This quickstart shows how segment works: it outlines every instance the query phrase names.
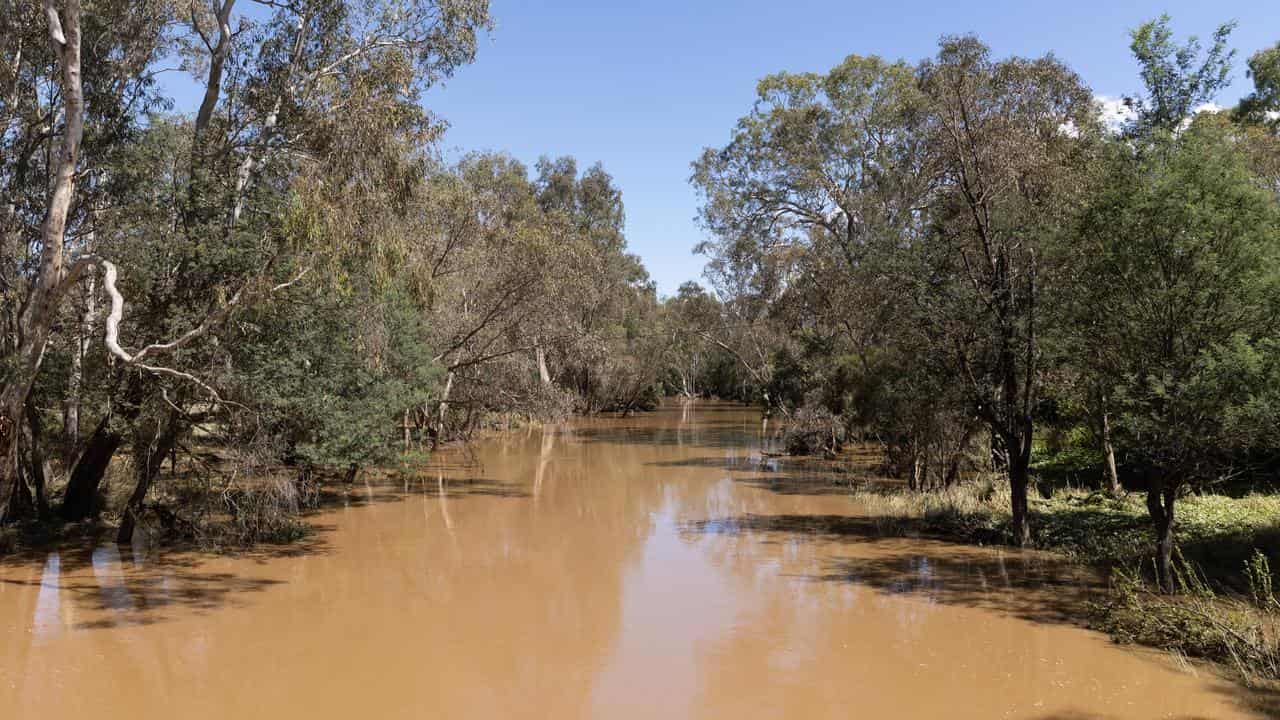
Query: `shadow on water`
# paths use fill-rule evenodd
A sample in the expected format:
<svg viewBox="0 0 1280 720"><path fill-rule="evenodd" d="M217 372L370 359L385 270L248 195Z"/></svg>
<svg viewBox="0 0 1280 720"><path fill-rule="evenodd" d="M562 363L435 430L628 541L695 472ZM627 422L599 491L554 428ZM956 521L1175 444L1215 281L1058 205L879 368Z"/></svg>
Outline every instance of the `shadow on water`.
<svg viewBox="0 0 1280 720"><path fill-rule="evenodd" d="M873 517L832 515L767 515L749 514L685 523L680 532L693 535L756 535L765 543L784 543L798 539L861 547L857 553L828 559L817 571L792 576L808 582L856 584L887 595L907 596L933 603L982 609L1032 622L1084 626L1089 614L1087 606L1104 588L1101 574L1071 561L1035 552L1023 552L1006 548L987 548L927 537L923 532L911 537L884 534ZM1245 687L1235 682L1214 682L1211 688L1250 713L1266 717L1280 717L1280 686ZM1067 712L1044 716L1041 720L1109 720L1122 716ZM1203 720L1196 716L1180 716L1178 720Z"/></svg>
<svg viewBox="0 0 1280 720"><path fill-rule="evenodd" d="M71 527L72 532L48 544L33 546L0 557L0 588L26 588L39 595L41 603L74 607L76 620L64 626L70 630L149 625L165 621L172 614L209 612L241 604L247 597L287 581L254 576L251 567L280 560L328 554L331 550L328 538L335 526L323 522L323 515L336 509L395 502L425 495L458 501L469 497L514 498L530 497L525 488L482 477L444 478L438 475L405 480L389 477L351 484L327 483L318 506L303 515L311 531L305 537L281 544L263 542L247 548L226 549L204 548L190 542L169 543L152 549L139 545L124 547L112 543L113 529L104 525L85 524ZM227 570L247 562L251 572L239 573Z"/></svg>
<svg viewBox="0 0 1280 720"><path fill-rule="evenodd" d="M168 611L201 613L239 604L241 597L284 583L279 580L251 576L208 568L202 553L185 553L154 556L135 555L109 544L81 552L53 552L46 555L39 575L31 578L0 577L0 585L32 588L39 593L35 631L40 632L43 628L39 615L42 609L70 604L74 609L75 622L67 623L66 628L79 630L155 624L168 618ZM259 561L320 551L320 543L306 542L307 547L291 547L288 552L278 552L276 548L256 550L246 555Z"/></svg>
<svg viewBox="0 0 1280 720"><path fill-rule="evenodd" d="M730 479L742 485L783 495L845 495L856 487L869 484L892 482L872 472L866 466L819 461L809 457L782 457L756 452L696 457L677 460L649 462L646 466L664 468L697 468L718 469L740 474Z"/></svg>
<svg viewBox="0 0 1280 720"><path fill-rule="evenodd" d="M1033 621L1078 624L1085 603L1098 586L1098 578L1071 562L1033 553L1002 551L931 539L886 537L873 517L828 515L747 515L688 523L681 530L694 534L759 534L767 543L795 537L845 544L874 543L874 550L851 557L836 557L803 579L818 582L847 582L866 586L887 594L915 596L933 602L983 608Z"/></svg>
<svg viewBox="0 0 1280 720"><path fill-rule="evenodd" d="M839 495L844 496L850 494L852 479L839 476L773 475L767 477L733 478L736 483L781 495L806 495L810 496L831 495Z"/></svg>
<svg viewBox="0 0 1280 720"><path fill-rule="evenodd" d="M408 498L425 494L434 497L443 496L446 500L463 499L469 497L526 498L532 495L522 486L479 477L449 478L440 479L429 475L423 475L405 480L388 479L327 487L323 493L321 503L308 515L318 515L339 507L360 507L375 504L403 501Z"/></svg>

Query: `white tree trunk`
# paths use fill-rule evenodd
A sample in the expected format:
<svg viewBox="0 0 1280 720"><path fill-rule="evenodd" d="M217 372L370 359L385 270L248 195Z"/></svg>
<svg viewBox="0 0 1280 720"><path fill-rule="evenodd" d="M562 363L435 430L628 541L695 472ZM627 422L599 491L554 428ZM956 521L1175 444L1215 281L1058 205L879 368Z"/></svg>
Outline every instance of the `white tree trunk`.
<svg viewBox="0 0 1280 720"><path fill-rule="evenodd" d="M80 437L79 422L83 373L83 361L92 343L93 325L96 313L96 278L91 275L86 282L84 306L77 332L76 344L71 359L67 397L64 407L64 434L67 444L65 462L67 469L72 466L79 449Z"/></svg>
<svg viewBox="0 0 1280 720"><path fill-rule="evenodd" d="M61 70L59 82L63 104L63 131L45 216L40 231L41 253L37 274L29 296L18 318L19 339L13 355L9 378L0 394L0 521L8 516L9 504L17 477L17 443L24 406L39 370L64 287L66 223L74 194L79 151L83 133L84 109L81 75L80 0L65 0L65 9L60 14L52 0L45 0L44 6L51 42Z"/></svg>
<svg viewBox="0 0 1280 720"><path fill-rule="evenodd" d="M546 356L543 347L539 344L535 349L536 359L541 382L544 387L551 385L551 378L546 361Z"/></svg>

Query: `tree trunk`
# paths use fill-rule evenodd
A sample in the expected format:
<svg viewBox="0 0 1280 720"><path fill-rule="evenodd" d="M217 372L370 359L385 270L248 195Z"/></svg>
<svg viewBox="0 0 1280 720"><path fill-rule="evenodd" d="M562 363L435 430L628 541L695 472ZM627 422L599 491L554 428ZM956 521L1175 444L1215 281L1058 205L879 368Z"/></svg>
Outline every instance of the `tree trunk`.
<svg viewBox="0 0 1280 720"><path fill-rule="evenodd" d="M1174 590L1172 558L1174 543L1176 486L1161 480L1152 480L1148 487L1146 505L1154 526L1156 537L1156 565L1157 581L1164 592L1171 594Z"/></svg>
<svg viewBox="0 0 1280 720"><path fill-rule="evenodd" d="M1029 454L1019 453L1010 453L1008 465L1008 473L1011 491L1011 500L1013 543L1018 547L1024 548L1031 546L1031 535L1028 514Z"/></svg>
<svg viewBox="0 0 1280 720"><path fill-rule="evenodd" d="M51 516L47 495L47 461L43 449L43 426L38 410L28 402L27 413L29 440L28 451L30 456L29 473L31 484L35 494L35 506L37 517L41 520L48 520Z"/></svg>
<svg viewBox="0 0 1280 720"><path fill-rule="evenodd" d="M140 517L147 494L152 483L160 472L163 462L176 442L181 429L181 419L177 413L173 411L160 433L150 432L140 429L136 432L133 445L135 486L122 515L116 538L118 544L131 544L138 517Z"/></svg>
<svg viewBox="0 0 1280 720"><path fill-rule="evenodd" d="M1101 440L1104 463L1105 478L1108 492L1113 496L1118 496L1121 491L1111 434L1109 415L1104 409L1101 415Z"/></svg>
<svg viewBox="0 0 1280 720"><path fill-rule="evenodd" d="M27 465L22 462L21 452L19 452L17 475L13 484L6 510L6 515L3 519L3 523L15 523L31 519L34 512L34 504L30 488L27 479Z"/></svg>
<svg viewBox="0 0 1280 720"><path fill-rule="evenodd" d="M67 397L64 406L64 435L65 443L64 466L68 468L72 467L80 447L80 412L83 371L83 361L89 350L92 340L92 328L96 311L94 270L90 268L87 272L84 308L77 331L76 343L71 356L71 365L69 373Z"/></svg>
<svg viewBox="0 0 1280 720"><path fill-rule="evenodd" d="M446 383L442 393L441 400L438 408L437 425L437 430L433 442L433 450L437 448L444 433L444 425L448 406L448 402L454 380L454 373L450 372L447 376Z"/></svg>
<svg viewBox="0 0 1280 720"><path fill-rule="evenodd" d="M540 380L543 386L546 387L551 385L551 376L546 361L546 355L543 347L539 344L535 349L535 353L539 374Z"/></svg>
<svg viewBox="0 0 1280 720"><path fill-rule="evenodd" d="M20 429L11 419L7 408L2 408L0 413L0 525L10 521L10 500L20 479L18 469L18 459L17 436Z"/></svg>
<svg viewBox="0 0 1280 720"><path fill-rule="evenodd" d="M911 444L911 467L909 479L909 490L914 491L922 489L920 483L922 458L915 439Z"/></svg>
<svg viewBox="0 0 1280 720"><path fill-rule="evenodd" d="M46 210L40 231L41 253L37 272L18 318L18 342L8 360L5 384L0 391L0 519L8 516L8 506L18 480L17 449L22 414L31 388L39 371L62 293L65 267L65 232L69 210L74 196L79 147L83 134L84 110L80 55L80 0L66 0L64 12L59 13L51 0L44 0L51 43L61 71L58 83L63 103L64 127Z"/></svg>
<svg viewBox="0 0 1280 720"><path fill-rule="evenodd" d="M122 435L111 427L112 414L108 413L100 422L86 442L85 446L71 472L59 514L66 521L77 521L85 519L97 513L96 503L99 487L112 458L123 440Z"/></svg>

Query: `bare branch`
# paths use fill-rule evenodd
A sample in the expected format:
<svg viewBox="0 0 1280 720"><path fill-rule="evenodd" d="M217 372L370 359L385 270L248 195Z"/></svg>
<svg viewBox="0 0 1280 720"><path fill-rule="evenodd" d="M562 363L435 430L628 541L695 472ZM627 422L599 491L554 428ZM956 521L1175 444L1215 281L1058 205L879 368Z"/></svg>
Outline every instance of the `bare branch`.
<svg viewBox="0 0 1280 720"><path fill-rule="evenodd" d="M119 345L119 326L123 318L124 298L116 286L118 272L114 263L94 254L80 257L69 271L62 283L62 289L77 281L88 267L99 266L103 273L103 286L110 299L111 309L104 323L105 336L104 343L112 355L130 365L154 374L173 377L191 382L202 388L218 401L223 402L216 390L190 373L163 366L142 363L143 359L150 355L171 352L206 334L219 325L248 297L259 295L271 295L294 285L309 273L310 268L304 269L290 280L273 286L260 293L251 292L250 288L256 284L257 279L247 282L236 291L228 302L207 315L196 327L171 341L151 344L132 354Z"/></svg>

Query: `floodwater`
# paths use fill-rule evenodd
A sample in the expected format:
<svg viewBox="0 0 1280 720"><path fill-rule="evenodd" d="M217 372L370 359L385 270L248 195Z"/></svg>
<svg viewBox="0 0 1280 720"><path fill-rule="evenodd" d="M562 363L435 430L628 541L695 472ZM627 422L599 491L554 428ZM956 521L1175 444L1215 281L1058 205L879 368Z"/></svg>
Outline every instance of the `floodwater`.
<svg viewBox="0 0 1280 720"><path fill-rule="evenodd" d="M353 487L347 506L317 516L322 531L301 546L231 558L173 554L157 557L112 546L0 562L0 718L270 718L274 720L384 718L983 718L1049 719L1254 717L1240 688L1176 665L1162 654L1121 647L1070 623L1089 581L1043 557L922 540L883 538L831 479L763 455L760 414L729 405L675 405L641 417L586 421L484 441L471 452L448 451L428 477Z"/></svg>

